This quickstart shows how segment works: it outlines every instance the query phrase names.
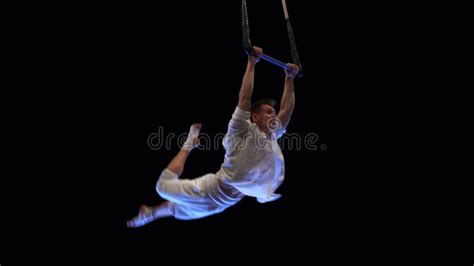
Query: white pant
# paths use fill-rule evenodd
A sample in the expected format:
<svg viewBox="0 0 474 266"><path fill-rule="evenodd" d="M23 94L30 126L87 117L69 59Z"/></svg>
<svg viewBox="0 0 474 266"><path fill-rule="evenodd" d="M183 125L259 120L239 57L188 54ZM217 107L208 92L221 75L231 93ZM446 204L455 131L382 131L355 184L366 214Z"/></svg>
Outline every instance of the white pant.
<svg viewBox="0 0 474 266"><path fill-rule="evenodd" d="M162 173L156 185L156 190L161 197L171 202L170 209L175 218L185 220L196 219L200 218L221 212L240 201L245 196L234 188L225 184L217 179L215 174L209 174L193 179L178 179L178 175L165 168Z"/></svg>

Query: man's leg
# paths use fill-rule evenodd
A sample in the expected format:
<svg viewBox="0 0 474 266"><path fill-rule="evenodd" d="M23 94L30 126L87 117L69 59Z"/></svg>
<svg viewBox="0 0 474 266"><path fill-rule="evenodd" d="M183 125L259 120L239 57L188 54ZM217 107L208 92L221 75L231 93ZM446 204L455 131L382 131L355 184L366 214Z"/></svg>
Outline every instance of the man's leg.
<svg viewBox="0 0 474 266"><path fill-rule="evenodd" d="M162 218L173 216L171 208L172 202L166 201L159 205L153 207L149 207L145 205L142 205L139 210L139 214L133 218L127 221L127 227L139 227L147 224L157 219Z"/></svg>
<svg viewBox="0 0 474 266"><path fill-rule="evenodd" d="M181 149L178 153L171 161L167 167L167 169L179 176L182 174L186 160L192 149L198 146L199 144L198 136L202 125L199 123L194 123L191 127L186 141Z"/></svg>
<svg viewBox="0 0 474 266"><path fill-rule="evenodd" d="M161 197L167 200L178 203L182 203L188 199L193 199L201 197L199 187L197 187L195 182L189 179L178 179L181 174L182 174L186 160L193 148L197 147L199 144L198 136L201 128L201 124L193 124L190 129L187 139L178 153L171 161L162 173L156 185L156 191Z"/></svg>
<svg viewBox="0 0 474 266"><path fill-rule="evenodd" d="M197 147L199 144L198 136L201 128L201 124L193 124L190 129L188 138L179 152L171 161L166 168L166 170L173 172L167 175L162 175L157 185L157 191L161 192L162 183L167 183L167 185L172 187L171 191L184 192L188 189L183 189L183 184L176 183L178 177L182 174L186 160L193 148ZM144 205L140 206L139 214L127 222L127 227L137 227L142 226L157 219L173 216L173 202L167 201L159 205L151 207Z"/></svg>

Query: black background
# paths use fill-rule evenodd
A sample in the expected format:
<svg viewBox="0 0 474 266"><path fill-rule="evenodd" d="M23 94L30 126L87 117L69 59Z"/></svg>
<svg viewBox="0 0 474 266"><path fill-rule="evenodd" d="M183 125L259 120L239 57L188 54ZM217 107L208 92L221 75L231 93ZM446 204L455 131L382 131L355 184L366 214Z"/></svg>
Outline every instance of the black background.
<svg viewBox="0 0 474 266"><path fill-rule="evenodd" d="M200 220L184 221L167 218L137 229L126 229L125 222L136 214L141 203L152 205L162 201L153 188L161 171L178 151L176 144L170 149L151 150L147 144L147 137L162 127L165 133L186 133L192 122L203 122L203 132L212 136L224 132L235 106L247 58L242 48L240 16L240 1L222 1L218 3L145 3L69 5L44 5L27 24L32 31L24 34L20 47L21 65L37 73L23 75L11 89L13 98L5 98L2 109L5 176L2 181L2 240L9 244L2 257L15 261L14 251L26 251L40 261L59 261L58 253L77 260L89 261L94 256L106 259L151 259L209 263L218 262L216 253L224 253L230 262L274 261L283 258L302 261L358 255L369 259L375 255L420 254L424 243L434 237L429 234L430 197L418 196L423 183L400 172L402 146L397 116L401 109L397 96L397 68L394 59L403 56L405 41L396 37L396 23L384 18L391 7L301 2L288 2L288 8L305 76L295 80L296 106L288 132L305 136L311 133L319 134L318 147L325 146L326 150L291 149L283 150L286 162L286 179L278 191L284 196L276 202L261 204L249 197L223 213ZM280 1L248 1L251 41L269 55L285 62L292 60ZM269 97L280 99L283 87L284 74L281 69L262 60L257 66L254 99ZM188 160L183 178L190 178L218 170L225 152L221 147L217 150L195 150Z"/></svg>

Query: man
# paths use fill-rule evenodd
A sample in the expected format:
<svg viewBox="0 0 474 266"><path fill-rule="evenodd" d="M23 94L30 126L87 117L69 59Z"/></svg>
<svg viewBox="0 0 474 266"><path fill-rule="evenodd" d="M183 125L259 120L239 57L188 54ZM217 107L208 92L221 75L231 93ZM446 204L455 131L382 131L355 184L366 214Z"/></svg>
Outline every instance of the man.
<svg viewBox="0 0 474 266"><path fill-rule="evenodd" d="M193 179L178 179L184 168L185 162L192 149L199 145L198 137L201 129L201 124L192 124L188 137L182 148L162 173L156 185L156 190L161 197L167 200L160 205L153 207L142 205L137 216L127 222L128 227L139 227L157 219L172 216L178 219L187 220L200 218L221 212L240 201L245 196L256 197L259 202L263 203L278 199L281 195L274 193L284 180L284 160L277 139L283 135L288 124L295 105L294 86L294 78L299 69L297 65L289 64L291 71L285 70L286 75L283 94L278 115L273 107L276 101L269 99L263 99L251 105L251 100L254 84L255 66L263 52L261 48L254 46L254 53L249 55L246 69L240 91L238 105L229 123L228 130L223 142L226 151L225 158L220 170L214 174L209 174Z"/></svg>

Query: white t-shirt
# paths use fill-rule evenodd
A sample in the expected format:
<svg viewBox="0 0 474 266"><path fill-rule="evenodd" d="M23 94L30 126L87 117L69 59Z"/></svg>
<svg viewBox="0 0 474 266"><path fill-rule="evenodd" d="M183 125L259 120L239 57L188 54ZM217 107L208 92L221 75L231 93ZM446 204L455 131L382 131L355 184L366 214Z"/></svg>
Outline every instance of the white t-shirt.
<svg viewBox="0 0 474 266"><path fill-rule="evenodd" d="M256 197L260 203L272 201L281 197L281 195L274 193L284 180L284 160L283 155L277 141L285 132L283 128L270 134L266 134L254 123L250 122L250 112L244 111L237 106L228 127L228 131L223 140L223 144L226 150L225 158L220 170L218 171L217 176L225 182L233 186L242 193L248 196Z"/></svg>

